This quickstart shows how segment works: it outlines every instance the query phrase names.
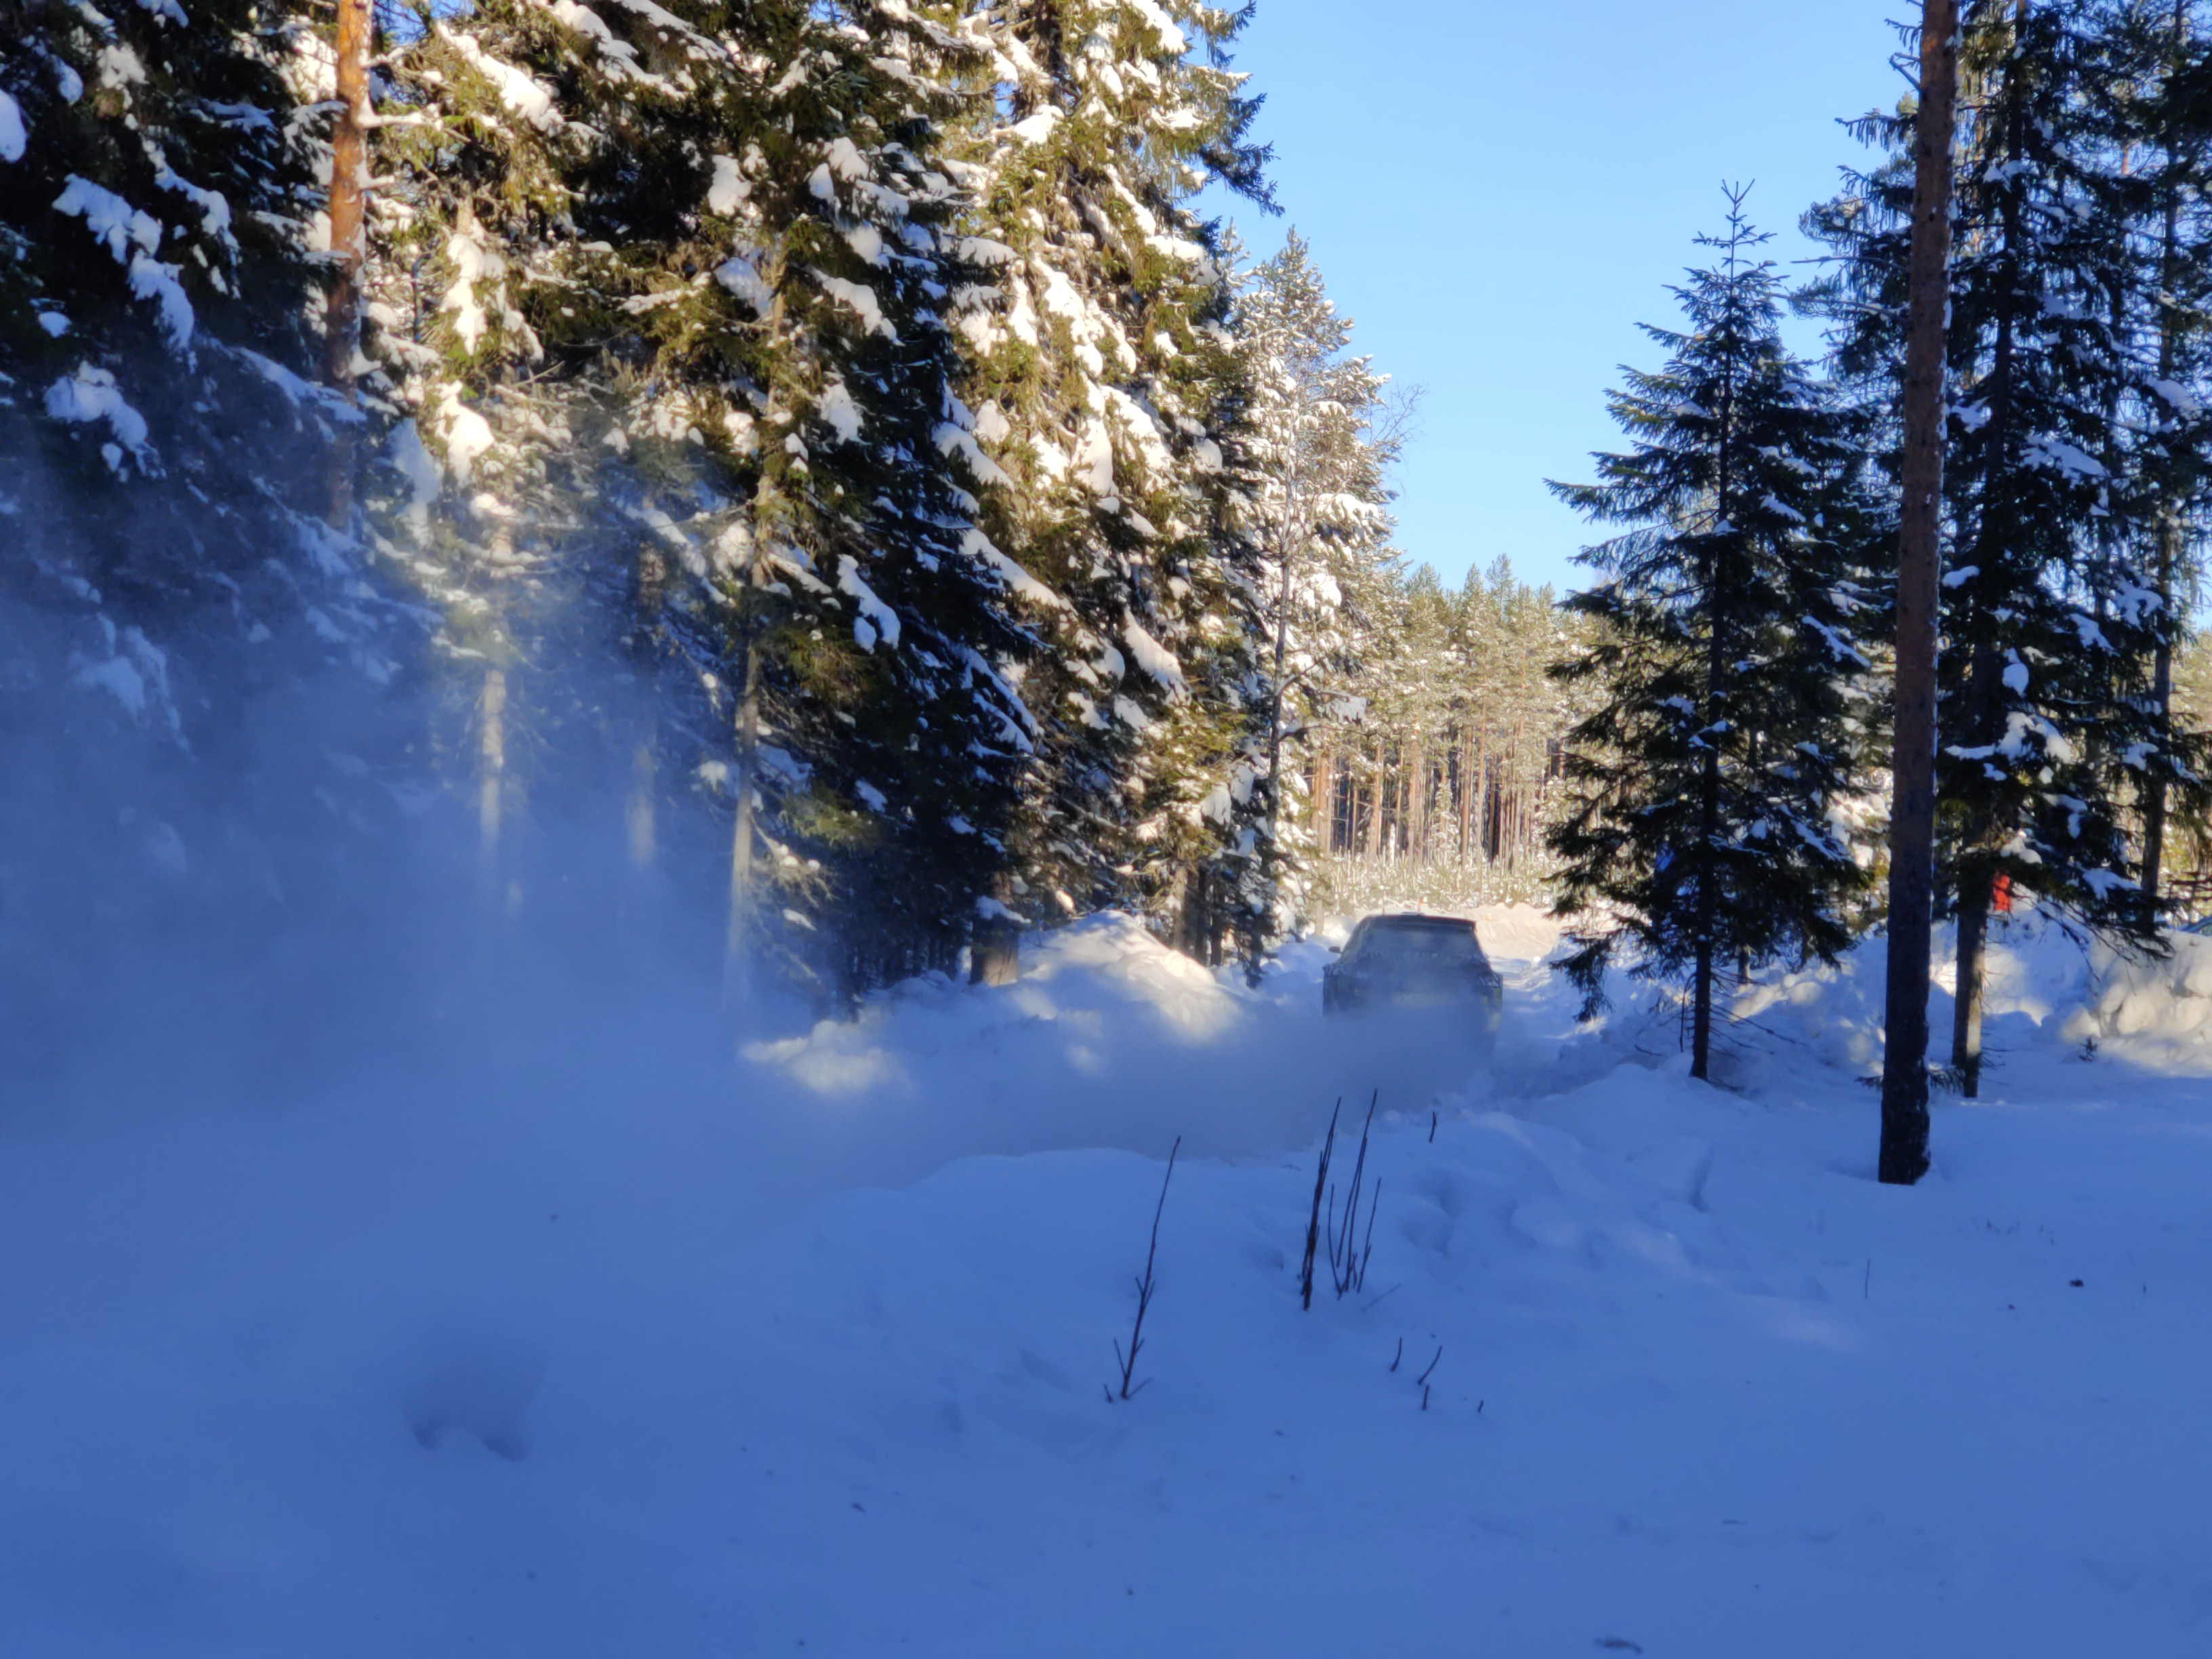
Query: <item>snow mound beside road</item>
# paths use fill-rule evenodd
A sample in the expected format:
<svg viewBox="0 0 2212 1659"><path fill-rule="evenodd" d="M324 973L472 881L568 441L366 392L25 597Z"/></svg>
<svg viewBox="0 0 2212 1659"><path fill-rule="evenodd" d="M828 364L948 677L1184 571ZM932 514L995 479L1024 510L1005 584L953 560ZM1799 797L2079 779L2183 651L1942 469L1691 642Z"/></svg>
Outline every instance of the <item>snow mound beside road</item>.
<svg viewBox="0 0 2212 1659"><path fill-rule="evenodd" d="M2100 946L2094 956L2099 991L2093 1009L2081 1011L2069 1024L2067 1033L2076 1041L2093 1039L2110 1054L2151 1070L2175 1074L2212 1075L2212 938L2187 933L2168 934L2171 954L2164 958L2125 958Z"/></svg>
<svg viewBox="0 0 2212 1659"><path fill-rule="evenodd" d="M1320 1020L1321 944L1297 945L1257 988L1172 958L1132 923L1107 918L1030 942L1021 984L992 990L922 980L871 1001L860 1018L703 1056L633 1004L508 1031L474 1070L381 1071L271 1111L183 1100L156 1125L0 1133L0 1650L100 1659L769 1654L1091 1659L1097 1655L1627 1651L1714 1659L1859 1659L1867 1653L2196 1656L2212 1623L2198 1518L2212 1464L2197 1401L2212 1351L2212 1105L2201 1082L2082 1049L2063 1031L2094 987L2081 952L2039 923L1998 939L1990 1101L1936 1103L1936 1175L1911 1192L1878 1188L1863 1047L1881 1010L1879 951L1751 988L1727 1037L1733 1091L1688 1080L1669 1016L1626 988L1603 1025L1577 1031L1536 921L1485 921L1511 1011L1494 1073L1468 1072L1407 1028ZM1300 1309L1296 1279L1329 1103L1385 1090L1364 1175L1380 1188L1366 1285ZM1107 1401L1171 1140L1182 1133L1133 1402ZM1358 1124L1334 1170L1346 1199Z"/></svg>

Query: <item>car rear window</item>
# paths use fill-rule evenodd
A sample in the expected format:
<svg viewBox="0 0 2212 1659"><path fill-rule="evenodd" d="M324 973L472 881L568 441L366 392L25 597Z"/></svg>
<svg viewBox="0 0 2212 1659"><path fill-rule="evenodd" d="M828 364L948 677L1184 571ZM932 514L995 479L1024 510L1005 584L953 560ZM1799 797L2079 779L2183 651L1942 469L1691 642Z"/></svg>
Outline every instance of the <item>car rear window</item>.
<svg viewBox="0 0 2212 1659"><path fill-rule="evenodd" d="M1363 945L1364 948L1394 958L1421 960L1443 963L1472 963L1483 959L1475 930L1471 923L1423 919L1377 918L1370 922Z"/></svg>

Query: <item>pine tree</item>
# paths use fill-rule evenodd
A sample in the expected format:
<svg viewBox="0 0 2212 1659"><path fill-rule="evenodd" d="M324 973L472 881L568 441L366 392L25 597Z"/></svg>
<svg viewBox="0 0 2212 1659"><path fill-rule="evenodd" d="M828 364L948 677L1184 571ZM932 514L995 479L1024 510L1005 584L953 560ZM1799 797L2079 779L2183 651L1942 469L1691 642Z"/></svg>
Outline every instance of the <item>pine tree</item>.
<svg viewBox="0 0 2212 1659"><path fill-rule="evenodd" d="M1726 963L1756 966L1780 956L1832 957L1847 942L1842 902L1862 878L1831 817L1857 764L1847 684L1867 667L1853 634L1859 581L1850 511L1855 459L1844 425L1778 337L1779 284L1733 193L1727 234L1700 240L1722 256L1677 291L1686 325L1645 330L1669 356L1658 374L1632 373L1611 410L1634 447L1598 458L1601 483L1553 488L1594 520L1626 527L1583 556L1601 580L1567 604L1597 626L1589 649L1561 667L1570 682L1597 681L1604 703L1576 729L1570 775L1577 797L1552 839L1565 864L1560 912L1583 921L1568 969L1595 1012L1606 969L1626 937L1636 945L1639 973L1690 982L1693 1076L1709 1076L1716 976Z"/></svg>

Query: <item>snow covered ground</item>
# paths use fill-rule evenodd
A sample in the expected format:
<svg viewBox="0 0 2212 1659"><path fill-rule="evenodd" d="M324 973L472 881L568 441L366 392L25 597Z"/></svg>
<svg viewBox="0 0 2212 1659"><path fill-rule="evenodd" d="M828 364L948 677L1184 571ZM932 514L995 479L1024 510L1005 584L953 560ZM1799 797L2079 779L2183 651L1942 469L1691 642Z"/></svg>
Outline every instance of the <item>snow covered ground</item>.
<svg viewBox="0 0 2212 1659"><path fill-rule="evenodd" d="M1988 1100L1938 1106L1936 1175L1909 1192L1873 1182L1878 954L1750 992L1715 1089L1686 1079L1671 1022L1626 1012L1586 1033L1543 965L1549 926L1527 911L1483 918L1509 980L1509 1026L1487 1064L1420 1027L1339 1028L1317 1018L1321 945L1299 946L1258 993L1190 967L1112 920L1057 935L1007 990L908 985L848 1025L753 1041L735 1058L683 1049L641 1010L507 1033L469 1066L391 1060L303 1095L11 1133L0 1144L0 1650L30 1655L286 1656L1094 1655L2196 1655L2212 1650L2212 1444L2203 1408L2212 1334L2212 954L2139 969L2097 961L2031 919L2001 938ZM1320 1135L1334 1098L1383 1096L1369 1168L1383 1183L1366 1291L1300 1310L1294 1286ZM1134 1401L1108 1403L1170 1141L1181 1134Z"/></svg>

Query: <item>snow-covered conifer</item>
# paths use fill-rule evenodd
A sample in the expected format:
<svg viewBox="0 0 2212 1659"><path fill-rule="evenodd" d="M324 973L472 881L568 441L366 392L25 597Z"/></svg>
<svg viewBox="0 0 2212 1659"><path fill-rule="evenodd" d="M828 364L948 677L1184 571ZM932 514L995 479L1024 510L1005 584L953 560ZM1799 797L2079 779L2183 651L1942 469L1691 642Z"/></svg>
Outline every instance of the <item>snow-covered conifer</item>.
<svg viewBox="0 0 2212 1659"><path fill-rule="evenodd" d="M1299 907L1302 854L1311 844L1306 805L1297 798L1297 756L1310 727L1344 709L1364 656L1395 653L1382 612L1393 593L1395 567L1387 471L1402 441L1402 411L1385 405L1386 378L1349 352L1353 323L1335 310L1308 245L1293 231L1278 253L1242 280L1236 326L1249 380L1243 415L1246 534L1260 552L1256 568L1269 740L1263 773L1276 925L1286 925ZM1437 690L1445 683L1432 674L1405 677L1398 684Z"/></svg>
<svg viewBox="0 0 2212 1659"><path fill-rule="evenodd" d="M296 28L288 9L252 0L149 0L105 9L37 0L7 0L0 10L0 514L9 541L10 594L52 617L23 643L43 666L100 694L114 721L176 747L226 727L235 696L271 681L281 663L350 652L379 675L388 669L348 558L312 515L319 453L347 413L313 386L306 313L309 221L315 205L305 119L284 80Z"/></svg>
<svg viewBox="0 0 2212 1659"><path fill-rule="evenodd" d="M988 308L963 319L975 441L999 473L984 495L984 532L1026 574L1020 591L1042 644L1028 665L1023 687L1044 729L1038 763L1030 774L1009 898L1045 916L1115 902L1179 908L1185 945L1212 955L1225 931L1250 936L1265 921L1259 858L1266 714L1250 617L1257 591L1231 500L1239 360L1229 330L1230 278L1219 233L1193 212L1193 198L1212 179L1264 198L1263 153L1245 136L1254 107L1224 61L1243 15L1180 0L977 0L964 27L988 52L990 96L964 156L973 172L970 256L989 264L997 291Z"/></svg>
<svg viewBox="0 0 2212 1659"><path fill-rule="evenodd" d="M2142 466L2157 443L2136 441L2136 429L2171 420L2171 401L2135 341L2131 316L2158 289L2142 258L2145 225L2125 205L2142 198L2134 161L2111 121L2110 91L2122 75L2111 8L2006 2L1968 8L1962 64L1970 99L1959 167L1948 352L1952 386L1945 466L1947 540L1938 761L1939 864L1958 919L1960 965L1952 1058L1968 1094L1978 1089L1984 939L1996 884L2004 880L2124 939L2150 939L2154 912L2141 885L2137 810L2152 781L2189 783L2194 742L2165 720L2149 688L2181 619L2161 591ZM1890 147L1890 160L1810 218L1843 261L1814 301L1839 319L1839 364L1879 404L1901 370L1894 297L1902 291L1909 131L1902 118L1860 123L1863 136Z"/></svg>
<svg viewBox="0 0 2212 1659"><path fill-rule="evenodd" d="M1031 720L1003 672L1023 642L1004 611L1006 590L1029 580L977 531L972 489L993 474L951 386L954 317L987 286L950 231L960 193L934 155L960 40L924 8L792 4L550 7L498 3L435 21L408 59L410 83L437 118L417 139L415 245L445 290L428 332L432 361L396 349L422 423L453 477L457 442L514 497L494 503L511 545L557 540L625 595L635 638L670 666L669 688L697 708L662 736L680 775L703 778L730 812L732 946L780 945L787 960L835 991L950 959L1000 865L1012 771L1032 743Z"/></svg>
<svg viewBox="0 0 2212 1659"><path fill-rule="evenodd" d="M1568 770L1572 799L1552 840L1564 864L1561 912L1581 921L1569 970L1596 1006L1606 968L1623 943L1632 943L1635 971L1690 984L1694 1075L1709 1075L1717 975L1782 957L1830 958L1847 943L1843 901L1863 878L1832 818L1859 761L1850 689L1866 667L1854 625L1861 576L1849 508L1856 460L1842 421L1778 337L1779 283L1736 194L1725 236L1700 240L1721 257L1678 290L1686 326L1645 331L1668 355L1661 371L1631 374L1611 408L1632 447L1598 457L1601 483L1553 487L1565 501L1621 532L1583 555L1599 579L1567 604L1594 625L1588 649L1561 666L1570 682L1595 683L1600 706L1574 730Z"/></svg>

